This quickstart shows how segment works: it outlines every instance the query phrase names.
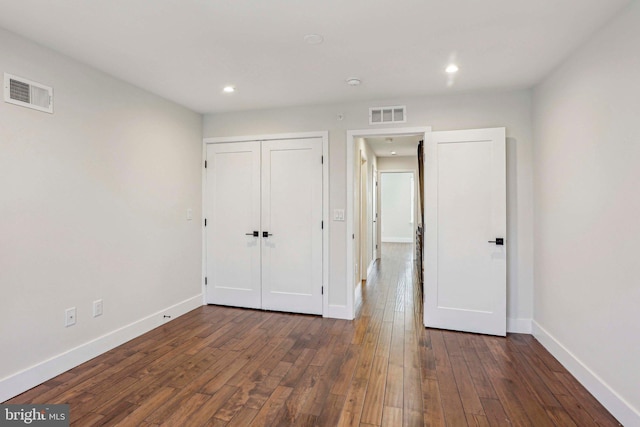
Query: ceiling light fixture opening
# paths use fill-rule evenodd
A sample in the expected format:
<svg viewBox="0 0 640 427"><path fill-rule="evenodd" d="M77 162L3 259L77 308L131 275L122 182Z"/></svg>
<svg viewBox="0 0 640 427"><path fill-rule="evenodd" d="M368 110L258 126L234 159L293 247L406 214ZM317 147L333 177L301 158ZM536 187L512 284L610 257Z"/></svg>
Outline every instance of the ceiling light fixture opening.
<svg viewBox="0 0 640 427"><path fill-rule="evenodd" d="M361 84L361 80L357 78L351 77L353 78L349 78L346 80L347 84L353 87L358 86Z"/></svg>
<svg viewBox="0 0 640 427"><path fill-rule="evenodd" d="M445 72L449 74L454 74L458 72L459 71L459 67L455 64L451 63L453 64L450 64L446 67Z"/></svg>
<svg viewBox="0 0 640 427"><path fill-rule="evenodd" d="M396 151L392 151L391 154L391 155L395 155L394 156L398 153Z"/></svg>
<svg viewBox="0 0 640 427"><path fill-rule="evenodd" d="M308 34L304 36L304 40L307 44L314 45L321 44L324 40L323 36L318 34Z"/></svg>
<svg viewBox="0 0 640 427"><path fill-rule="evenodd" d="M230 85L223 87L223 92L226 93L231 93L235 92L235 87Z"/></svg>

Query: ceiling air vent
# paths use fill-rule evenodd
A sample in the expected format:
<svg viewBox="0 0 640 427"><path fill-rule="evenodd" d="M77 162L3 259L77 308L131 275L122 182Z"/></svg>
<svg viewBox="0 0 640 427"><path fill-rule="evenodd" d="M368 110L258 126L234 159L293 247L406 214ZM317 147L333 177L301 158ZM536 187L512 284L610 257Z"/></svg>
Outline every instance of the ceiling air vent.
<svg viewBox="0 0 640 427"><path fill-rule="evenodd" d="M390 106L388 107L373 107L369 109L369 123L373 125L375 124L406 123L406 106Z"/></svg>
<svg viewBox="0 0 640 427"><path fill-rule="evenodd" d="M53 89L33 81L5 73L4 76L4 98L5 102L10 103L45 112L53 113Z"/></svg>

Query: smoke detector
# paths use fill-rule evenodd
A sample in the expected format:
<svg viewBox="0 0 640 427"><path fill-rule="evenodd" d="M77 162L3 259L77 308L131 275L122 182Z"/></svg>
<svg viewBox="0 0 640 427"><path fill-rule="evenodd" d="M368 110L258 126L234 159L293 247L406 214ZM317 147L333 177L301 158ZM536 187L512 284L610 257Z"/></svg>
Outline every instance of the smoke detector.
<svg viewBox="0 0 640 427"><path fill-rule="evenodd" d="M346 81L348 85L353 87L358 86L361 84L361 80L357 78L355 78L351 77L353 78L348 78Z"/></svg>

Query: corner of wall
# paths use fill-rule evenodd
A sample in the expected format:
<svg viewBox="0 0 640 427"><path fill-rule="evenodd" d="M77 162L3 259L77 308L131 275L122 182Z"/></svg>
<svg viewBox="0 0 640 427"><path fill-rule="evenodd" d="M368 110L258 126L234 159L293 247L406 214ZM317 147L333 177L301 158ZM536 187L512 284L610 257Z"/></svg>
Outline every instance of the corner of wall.
<svg viewBox="0 0 640 427"><path fill-rule="evenodd" d="M573 353L538 323L534 319L532 323L533 328L532 332L534 337L611 413L623 426L640 426L640 412L622 397L600 377L594 372Z"/></svg>

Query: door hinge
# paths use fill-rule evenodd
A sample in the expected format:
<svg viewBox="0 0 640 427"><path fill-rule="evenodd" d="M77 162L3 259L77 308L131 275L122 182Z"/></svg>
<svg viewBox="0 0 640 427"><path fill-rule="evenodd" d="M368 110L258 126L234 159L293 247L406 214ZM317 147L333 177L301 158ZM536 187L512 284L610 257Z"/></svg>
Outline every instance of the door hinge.
<svg viewBox="0 0 640 427"><path fill-rule="evenodd" d="M321 156L321 164L325 163L324 162L324 156Z"/></svg>
<svg viewBox="0 0 640 427"><path fill-rule="evenodd" d="M321 289L321 293L323 296L324 292L324 286L322 286Z"/></svg>
<svg viewBox="0 0 640 427"><path fill-rule="evenodd" d="M208 280L207 282L207 277L205 277L204 280L204 284L207 285L208 283L207 284Z"/></svg>
<svg viewBox="0 0 640 427"><path fill-rule="evenodd" d="M324 227L324 221L321 221L321 229L325 228Z"/></svg>
<svg viewBox="0 0 640 427"><path fill-rule="evenodd" d="M355 239L355 234L352 234L352 239Z"/></svg>
<svg viewBox="0 0 640 427"><path fill-rule="evenodd" d="M207 220L205 217L204 221L204 225L206 228L207 224Z"/></svg>
<svg viewBox="0 0 640 427"><path fill-rule="evenodd" d="M204 167L207 168L207 162L205 159L204 163Z"/></svg>

